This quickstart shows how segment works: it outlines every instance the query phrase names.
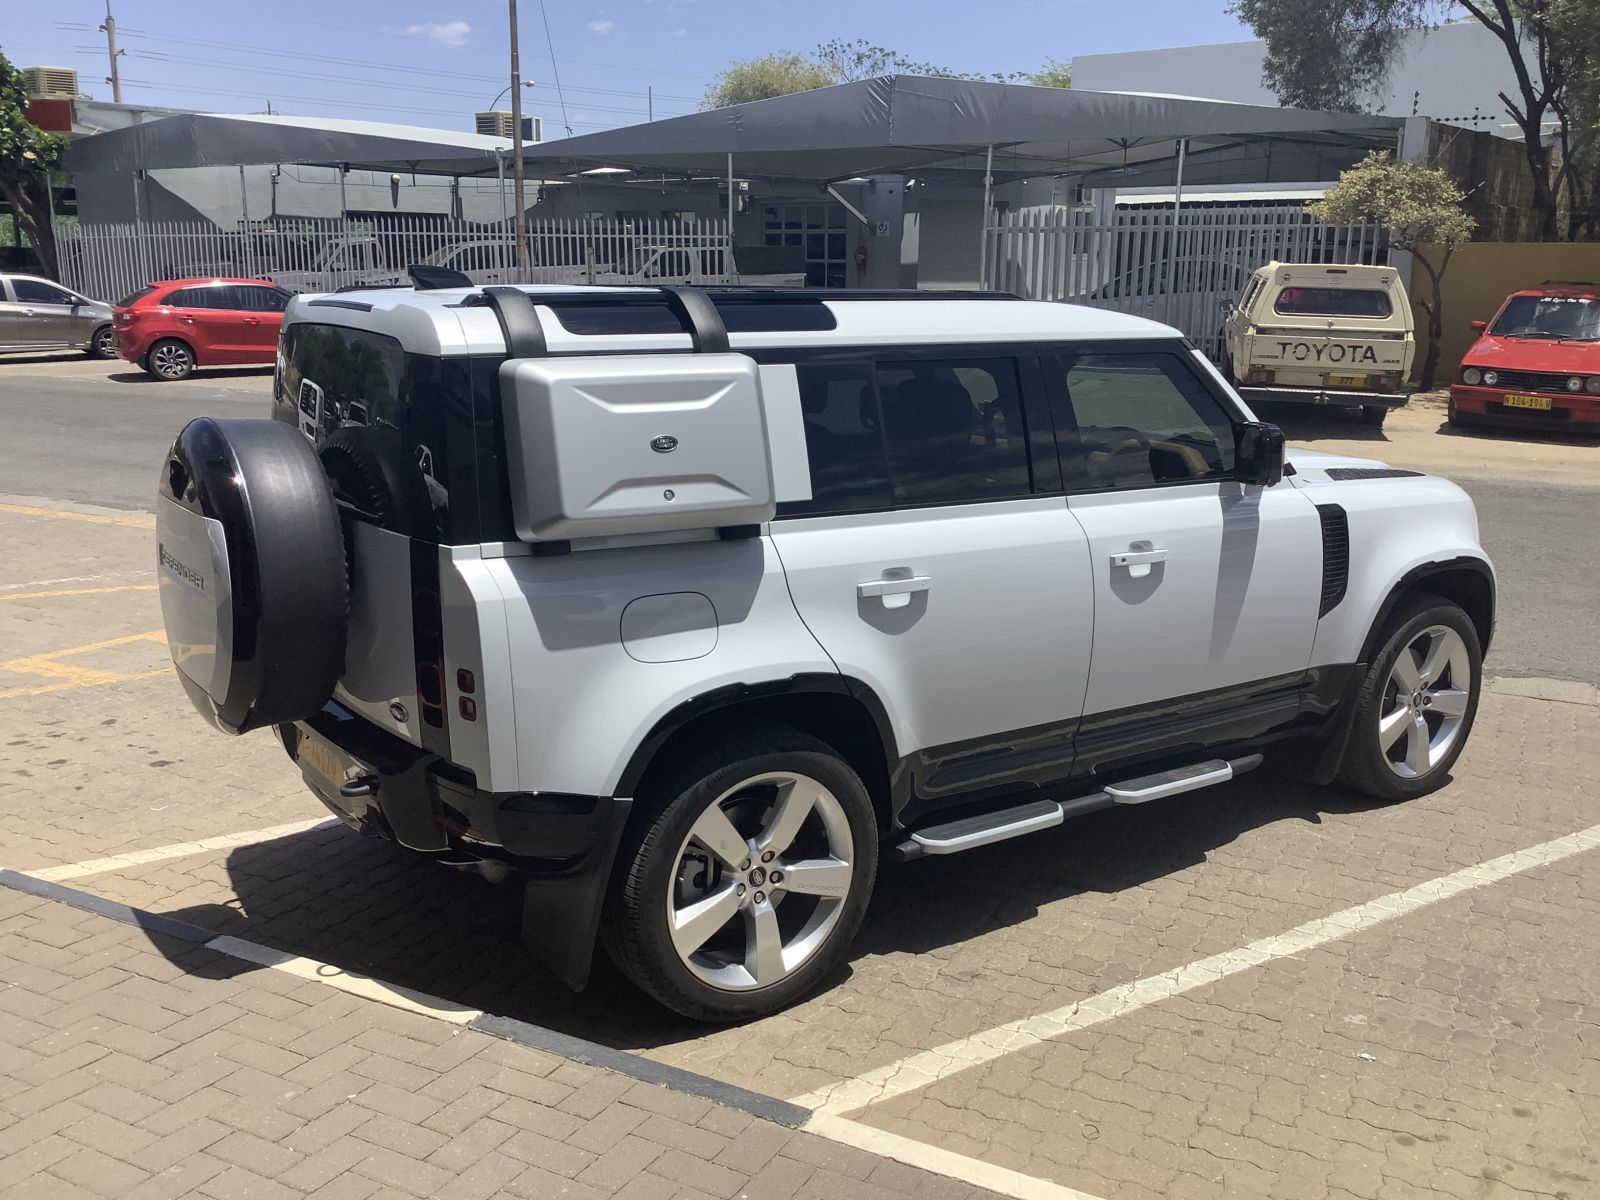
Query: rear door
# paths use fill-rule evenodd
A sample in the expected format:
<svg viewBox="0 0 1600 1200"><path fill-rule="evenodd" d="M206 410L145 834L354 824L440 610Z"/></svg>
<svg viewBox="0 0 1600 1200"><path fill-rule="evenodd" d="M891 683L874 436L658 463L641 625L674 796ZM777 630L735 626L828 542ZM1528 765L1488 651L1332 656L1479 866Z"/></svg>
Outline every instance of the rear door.
<svg viewBox="0 0 1600 1200"><path fill-rule="evenodd" d="M1314 505L1286 479L1269 488L1242 484L1234 473L1234 424L1240 417L1204 382L1182 347L1113 346L1065 354L1047 369L1057 416L1063 435L1063 460L1073 492L1068 505L1087 537L1095 593L1093 657L1085 704L1080 766L1090 765L1130 737L1139 742L1170 716L1179 724L1243 710L1296 710L1315 631L1322 582L1321 525Z"/></svg>
<svg viewBox="0 0 1600 1200"><path fill-rule="evenodd" d="M1039 401L1038 367L1033 356L986 348L917 354L891 353L802 361L792 377L763 378L768 394L796 387L803 424L809 496L781 504L771 528L800 615L842 672L870 689L888 711L901 755L910 759L914 792L925 800L973 789L1011 789L1066 776L1089 668L1093 594L1086 538L1063 502L1050 422Z"/></svg>
<svg viewBox="0 0 1600 1200"><path fill-rule="evenodd" d="M192 332L198 362L205 365L226 365L252 361L249 348L245 313L241 308L236 286L227 284L211 284L184 289L171 299L179 326Z"/></svg>
<svg viewBox="0 0 1600 1200"><path fill-rule="evenodd" d="M237 285L235 289L237 302L240 306L243 327L242 350L250 355L250 361L269 362L273 360L283 317L290 296L285 290L269 284L255 285Z"/></svg>

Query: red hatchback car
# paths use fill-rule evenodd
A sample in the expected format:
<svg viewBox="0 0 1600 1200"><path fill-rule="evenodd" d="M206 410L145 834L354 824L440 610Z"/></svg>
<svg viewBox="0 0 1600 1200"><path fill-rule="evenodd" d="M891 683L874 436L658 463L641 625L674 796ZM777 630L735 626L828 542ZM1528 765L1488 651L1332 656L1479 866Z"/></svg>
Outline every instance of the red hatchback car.
<svg viewBox="0 0 1600 1200"><path fill-rule="evenodd" d="M186 378L197 366L273 364L283 313L292 294L268 282L249 279L206 278L169 281L149 285L121 301L113 312L118 354L159 378L173 380Z"/></svg>
<svg viewBox="0 0 1600 1200"><path fill-rule="evenodd" d="M1472 322L1480 336L1464 357L1458 375L1450 390L1450 421L1461 425L1488 422L1549 430L1600 431L1600 289L1589 283L1552 283L1510 294L1491 322Z"/></svg>

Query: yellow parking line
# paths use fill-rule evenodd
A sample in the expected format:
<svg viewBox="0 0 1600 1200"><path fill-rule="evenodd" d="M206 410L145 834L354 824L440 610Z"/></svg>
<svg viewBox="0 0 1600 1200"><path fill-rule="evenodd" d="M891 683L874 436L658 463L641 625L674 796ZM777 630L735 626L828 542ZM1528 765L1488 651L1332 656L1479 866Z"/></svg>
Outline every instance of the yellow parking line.
<svg viewBox="0 0 1600 1200"><path fill-rule="evenodd" d="M0 503L0 512L29 516L35 516L99 524L145 529L153 529L155 525L154 519L139 517L124 517L84 513L41 507Z"/></svg>
<svg viewBox="0 0 1600 1200"><path fill-rule="evenodd" d="M150 678L168 673L168 668L132 674L118 675L102 672L102 677L72 682L66 682L0 691L0 700L33 696L54 692L140 680Z"/></svg>
<svg viewBox="0 0 1600 1200"><path fill-rule="evenodd" d="M159 584L140 584L89 588L50 590L27 593L0 595L0 602L113 593L156 590Z"/></svg>
<svg viewBox="0 0 1600 1200"><path fill-rule="evenodd" d="M39 676L60 682L0 691L0 699L40 694L71 688L123 682L148 677L161 671L131 674L101 670L77 665L62 660L70 657L141 641L165 644L164 631L156 630L19 658L0 663L0 671Z"/></svg>

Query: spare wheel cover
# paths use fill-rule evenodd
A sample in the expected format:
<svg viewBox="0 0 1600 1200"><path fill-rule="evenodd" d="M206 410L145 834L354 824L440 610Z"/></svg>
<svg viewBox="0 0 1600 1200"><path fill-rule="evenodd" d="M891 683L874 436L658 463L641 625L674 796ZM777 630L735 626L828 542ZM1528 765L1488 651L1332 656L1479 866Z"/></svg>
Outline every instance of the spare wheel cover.
<svg viewBox="0 0 1600 1200"><path fill-rule="evenodd" d="M220 728L233 734L312 716L327 702L342 671L349 602L344 546L336 505L313 446L295 427L278 421L200 418L190 422L174 442L161 473L157 506L158 582L167 637L178 676L199 711Z"/></svg>

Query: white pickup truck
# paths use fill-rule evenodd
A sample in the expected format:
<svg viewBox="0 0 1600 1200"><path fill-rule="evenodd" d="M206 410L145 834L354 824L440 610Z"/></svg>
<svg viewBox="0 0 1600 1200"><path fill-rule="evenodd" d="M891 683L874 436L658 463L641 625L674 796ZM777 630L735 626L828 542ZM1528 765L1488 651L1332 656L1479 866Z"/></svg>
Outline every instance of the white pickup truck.
<svg viewBox="0 0 1600 1200"><path fill-rule="evenodd" d="M1247 399L1360 407L1366 423L1380 426L1390 409L1404 405L1415 348L1414 320L1406 291L1394 267L1287 263L1273 261L1254 272L1227 313L1222 329L1224 372Z"/></svg>

